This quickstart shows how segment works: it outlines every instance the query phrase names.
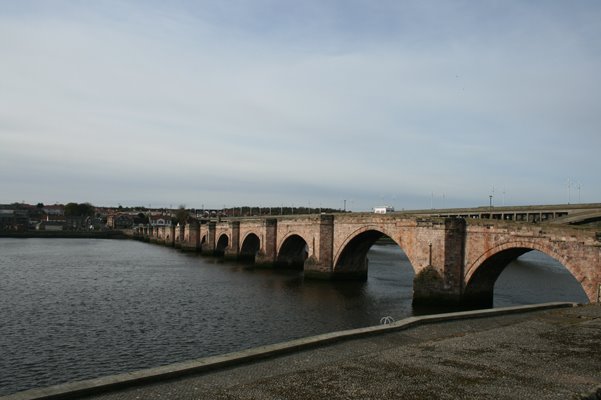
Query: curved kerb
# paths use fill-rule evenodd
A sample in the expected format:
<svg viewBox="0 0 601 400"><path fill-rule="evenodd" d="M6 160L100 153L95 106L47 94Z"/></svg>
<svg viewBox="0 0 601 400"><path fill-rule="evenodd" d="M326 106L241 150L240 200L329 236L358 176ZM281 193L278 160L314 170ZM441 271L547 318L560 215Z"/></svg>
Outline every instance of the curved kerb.
<svg viewBox="0 0 601 400"><path fill-rule="evenodd" d="M236 352L193 360L164 366L97 378L24 391L1 397L0 400L26 400L67 399L91 394L104 393L111 390L138 385L144 383L155 382L197 373L212 371L270 357L350 339L402 330L421 325L445 321L488 317L558 308L575 307L577 303L561 302L554 302L541 304L459 312L411 317L388 324L322 334L318 335L275 344L262 346Z"/></svg>

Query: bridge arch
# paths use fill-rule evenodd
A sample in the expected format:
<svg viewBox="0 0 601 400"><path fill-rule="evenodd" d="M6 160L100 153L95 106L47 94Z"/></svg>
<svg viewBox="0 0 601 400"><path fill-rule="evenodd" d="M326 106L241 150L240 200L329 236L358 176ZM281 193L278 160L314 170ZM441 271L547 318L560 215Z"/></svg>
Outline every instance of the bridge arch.
<svg viewBox="0 0 601 400"><path fill-rule="evenodd" d="M226 253L225 252L229 245L230 240L228 235L224 233L220 235L216 245L215 251L215 255L222 256Z"/></svg>
<svg viewBox="0 0 601 400"><path fill-rule="evenodd" d="M254 262L257 254L260 251L261 243L258 235L250 231L243 239L242 244L240 251L239 258L240 260L245 261Z"/></svg>
<svg viewBox="0 0 601 400"><path fill-rule="evenodd" d="M334 273L338 275L347 275L350 277L358 277L362 279L367 279L368 262L367 255L369 250L377 241L383 237L388 237L403 251L408 258L414 273L416 273L414 264L406 253L394 234L378 227L370 226L366 226L355 231L344 240L334 258Z"/></svg>
<svg viewBox="0 0 601 400"><path fill-rule="evenodd" d="M301 236L297 234L290 234L283 240L281 245L280 245L276 260L276 267L281 267L295 269L303 269L305 260L308 258L309 252L309 246L306 240Z"/></svg>
<svg viewBox="0 0 601 400"><path fill-rule="evenodd" d="M586 292L586 288L581 284L589 278L583 272L581 268L573 264L569 258L565 256L555 248L546 243L535 241L528 241L522 240L500 244L491 248L475 260L471 265L467 266L465 274L464 302L468 304L476 304L480 306L493 306L494 286L496 281L508 264L525 253L535 250L553 258L563 265L566 270L579 282L584 292Z"/></svg>

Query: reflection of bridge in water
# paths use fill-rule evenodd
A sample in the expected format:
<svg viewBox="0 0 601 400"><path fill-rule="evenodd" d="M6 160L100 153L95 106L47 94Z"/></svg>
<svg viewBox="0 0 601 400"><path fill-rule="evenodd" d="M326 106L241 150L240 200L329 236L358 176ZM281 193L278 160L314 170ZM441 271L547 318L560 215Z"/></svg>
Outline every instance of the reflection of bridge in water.
<svg viewBox="0 0 601 400"><path fill-rule="evenodd" d="M503 270L510 262L528 251L537 250L558 260L580 283L591 302L598 302L601 289L601 234L597 231L601 217L601 204L591 205L523 207L412 211L387 214L348 213L321 215L275 216L201 221L175 227L147 227L138 229L137 234L149 240L209 254L222 254L228 257L253 260L254 264L302 268L306 278L339 279L367 279L367 251L382 236L388 236L405 252L415 272L414 286L414 303L438 303L492 305L494 284ZM587 223L594 225L572 225Z"/></svg>

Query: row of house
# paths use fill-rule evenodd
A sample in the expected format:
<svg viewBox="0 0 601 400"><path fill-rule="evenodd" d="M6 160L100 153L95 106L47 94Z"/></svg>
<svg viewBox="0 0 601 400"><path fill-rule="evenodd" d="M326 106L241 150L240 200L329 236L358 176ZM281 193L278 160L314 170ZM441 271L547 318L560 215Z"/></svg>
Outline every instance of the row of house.
<svg viewBox="0 0 601 400"><path fill-rule="evenodd" d="M121 212L121 213L108 214L106 223L107 227L114 229L128 229L137 226L149 224L153 226L172 226L172 217L164 214L153 214L145 215L141 213L134 214Z"/></svg>
<svg viewBox="0 0 601 400"><path fill-rule="evenodd" d="M23 231L28 229L29 225L29 215L26 210L6 209L0 209L0 230L19 231Z"/></svg>
<svg viewBox="0 0 601 400"><path fill-rule="evenodd" d="M61 205L45 206L16 203L8 205L0 205L0 231L19 232L30 230L61 231L73 231L93 229L103 229L106 224L106 219L103 215L99 214L92 216L75 216L65 215L65 206Z"/></svg>
<svg viewBox="0 0 601 400"><path fill-rule="evenodd" d="M171 210L157 210L145 213L127 210L96 207L93 216L75 216L65 215L65 206L58 204L46 206L41 204L35 205L20 203L15 203L8 205L0 205L0 231L24 231L31 230L64 231L98 230L111 229L126 229L141 225L164 226L171 226L173 222Z"/></svg>

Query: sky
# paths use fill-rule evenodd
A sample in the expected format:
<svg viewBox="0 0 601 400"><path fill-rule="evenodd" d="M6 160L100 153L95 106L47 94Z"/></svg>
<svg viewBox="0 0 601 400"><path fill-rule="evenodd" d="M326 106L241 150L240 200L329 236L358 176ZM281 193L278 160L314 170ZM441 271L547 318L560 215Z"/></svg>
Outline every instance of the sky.
<svg viewBox="0 0 601 400"><path fill-rule="evenodd" d="M0 0L0 203L44 203L89 202L98 206L132 206L210 208L245 206L300 206L343 208L361 212L383 204L405 209L484 206L491 201L496 205L520 205L601 202L601 23L601 1L315 0L126 1Z"/></svg>

